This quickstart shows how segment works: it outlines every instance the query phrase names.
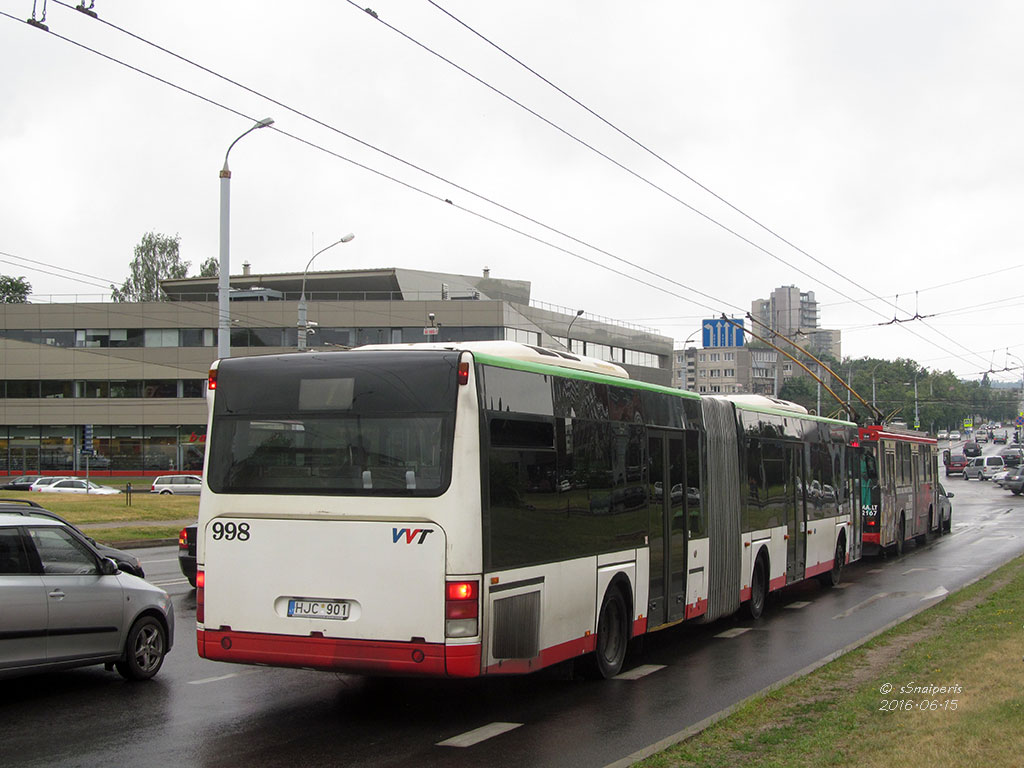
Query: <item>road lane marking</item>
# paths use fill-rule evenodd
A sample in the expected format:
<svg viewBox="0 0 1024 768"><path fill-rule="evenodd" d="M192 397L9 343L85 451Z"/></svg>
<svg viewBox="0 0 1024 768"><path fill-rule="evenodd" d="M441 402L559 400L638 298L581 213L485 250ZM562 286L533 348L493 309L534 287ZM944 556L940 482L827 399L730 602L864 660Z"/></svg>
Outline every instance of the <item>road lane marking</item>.
<svg viewBox="0 0 1024 768"><path fill-rule="evenodd" d="M165 563L178 561L180 558L169 558L171 559L149 560L145 560L145 564Z"/></svg>
<svg viewBox="0 0 1024 768"><path fill-rule="evenodd" d="M882 573L884 569L872 569L867 571L867 573Z"/></svg>
<svg viewBox="0 0 1024 768"><path fill-rule="evenodd" d="M836 589L845 589L849 588L853 586L853 584L849 582L844 582L833 586Z"/></svg>
<svg viewBox="0 0 1024 768"><path fill-rule="evenodd" d="M224 675L192 681L189 681L189 684L197 685L220 681L239 676L241 674L237 672L232 672Z"/></svg>
<svg viewBox="0 0 1024 768"><path fill-rule="evenodd" d="M943 586L940 586L920 599L922 602L935 599L940 598L950 593Z"/></svg>
<svg viewBox="0 0 1024 768"><path fill-rule="evenodd" d="M749 628L732 628L714 636L720 638L731 639L739 636L751 630Z"/></svg>
<svg viewBox="0 0 1024 768"><path fill-rule="evenodd" d="M655 672L665 668L665 665L653 665L649 664L639 666L615 676L614 679L629 680L637 680Z"/></svg>
<svg viewBox="0 0 1024 768"><path fill-rule="evenodd" d="M833 620L847 618L854 613L854 612L888 596L890 593L878 593L861 602L844 612L833 617Z"/></svg>
<svg viewBox="0 0 1024 768"><path fill-rule="evenodd" d="M801 609L811 604L811 602L807 601L796 601L785 606L786 609Z"/></svg>
<svg viewBox="0 0 1024 768"><path fill-rule="evenodd" d="M150 581L151 584L158 586L167 586L183 584L188 583L187 578L179 578L181 579L170 580Z"/></svg>
<svg viewBox="0 0 1024 768"><path fill-rule="evenodd" d="M462 747L469 747L488 739L502 734L520 727L523 723L495 722L437 743L438 746Z"/></svg>
<svg viewBox="0 0 1024 768"><path fill-rule="evenodd" d="M936 570L935 568L927 567L917 567L904 571L901 575L905 576L911 573L919 571L929 571Z"/></svg>

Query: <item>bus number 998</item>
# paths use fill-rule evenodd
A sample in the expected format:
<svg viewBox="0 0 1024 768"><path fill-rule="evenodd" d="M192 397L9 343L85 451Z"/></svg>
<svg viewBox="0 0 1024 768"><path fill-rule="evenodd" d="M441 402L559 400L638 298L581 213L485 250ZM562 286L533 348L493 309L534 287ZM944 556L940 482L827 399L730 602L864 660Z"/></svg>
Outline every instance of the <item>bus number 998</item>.
<svg viewBox="0 0 1024 768"><path fill-rule="evenodd" d="M230 541L235 540L244 541L248 541L250 537L250 531L249 524L244 522L237 524L233 522L222 523L218 521L212 524L212 536L214 540L225 540Z"/></svg>

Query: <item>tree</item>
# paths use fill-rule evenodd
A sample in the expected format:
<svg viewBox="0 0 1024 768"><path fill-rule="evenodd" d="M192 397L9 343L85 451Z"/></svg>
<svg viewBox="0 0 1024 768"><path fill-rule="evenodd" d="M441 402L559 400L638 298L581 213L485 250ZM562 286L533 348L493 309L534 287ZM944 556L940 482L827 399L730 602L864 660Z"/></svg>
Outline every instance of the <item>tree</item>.
<svg viewBox="0 0 1024 768"><path fill-rule="evenodd" d="M134 250L134 258L130 266L131 274L119 289L111 284L112 299L117 302L165 301L165 296L160 286L160 281L164 279L186 278L190 263L181 261L179 253L180 238L177 234L172 237L152 232L145 234Z"/></svg>
<svg viewBox="0 0 1024 768"><path fill-rule="evenodd" d="M28 303L28 297L32 290L31 286L24 277L12 277L0 275L0 303L6 303L17 304Z"/></svg>
<svg viewBox="0 0 1024 768"><path fill-rule="evenodd" d="M216 257L211 257L202 263L199 274L200 277L215 277L219 276L219 261Z"/></svg>

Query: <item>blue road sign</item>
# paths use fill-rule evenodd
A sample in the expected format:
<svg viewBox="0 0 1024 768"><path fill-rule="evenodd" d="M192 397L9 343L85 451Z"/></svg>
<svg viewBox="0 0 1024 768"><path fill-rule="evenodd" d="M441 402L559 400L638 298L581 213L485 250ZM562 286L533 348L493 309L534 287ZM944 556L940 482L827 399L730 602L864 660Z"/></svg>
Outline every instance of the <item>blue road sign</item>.
<svg viewBox="0 0 1024 768"><path fill-rule="evenodd" d="M712 347L738 347L744 345L744 338L743 319L737 319L733 320L741 327L736 326L722 318L710 319L702 321L702 343L705 348Z"/></svg>

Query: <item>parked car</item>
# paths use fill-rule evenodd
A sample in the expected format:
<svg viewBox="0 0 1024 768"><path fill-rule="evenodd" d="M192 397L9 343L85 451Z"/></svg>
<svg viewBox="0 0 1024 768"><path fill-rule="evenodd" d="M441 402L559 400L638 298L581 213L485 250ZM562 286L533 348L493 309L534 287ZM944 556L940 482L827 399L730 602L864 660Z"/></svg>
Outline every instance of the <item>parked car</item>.
<svg viewBox="0 0 1024 768"><path fill-rule="evenodd" d="M1004 463L1009 466L1017 466L1021 464L1024 457L1024 450L1013 447L1007 447L1000 450L998 455L999 455L1004 459Z"/></svg>
<svg viewBox="0 0 1024 768"><path fill-rule="evenodd" d="M68 479L67 476L46 476L39 478L30 485L28 489L30 492L35 491L40 491L42 487L49 485L59 480Z"/></svg>
<svg viewBox="0 0 1024 768"><path fill-rule="evenodd" d="M189 495L199 495L202 487L202 478L195 475L166 475L156 477L151 486L150 492L166 495L170 494Z"/></svg>
<svg viewBox="0 0 1024 768"><path fill-rule="evenodd" d="M974 441L969 441L964 443L963 450L964 455L970 458L982 456L982 450L979 444Z"/></svg>
<svg viewBox="0 0 1024 768"><path fill-rule="evenodd" d="M120 570L140 578L146 577L140 560L132 554L97 542L61 516L44 508L33 500L23 499L6 499L0 498L0 514L19 514L23 516L55 520L63 523L73 529L90 543L102 556L114 560Z"/></svg>
<svg viewBox="0 0 1024 768"><path fill-rule="evenodd" d="M25 475L11 478L2 486L2 490L9 490L24 491L28 490L31 485L42 476L36 475Z"/></svg>
<svg viewBox="0 0 1024 768"><path fill-rule="evenodd" d="M121 494L120 490L105 486L101 486L91 481L77 478L67 478L39 488L39 491L43 493L64 493L106 495Z"/></svg>
<svg viewBox="0 0 1024 768"><path fill-rule="evenodd" d="M191 524L182 529L179 535L179 551L178 556L180 569L192 587L196 587L197 561L196 546L197 524Z"/></svg>
<svg viewBox="0 0 1024 768"><path fill-rule="evenodd" d="M970 459L963 471L964 479L968 480L972 478L976 478L980 480L986 480L990 478L1005 467L1004 461L1001 456L996 455L992 456L980 456Z"/></svg>
<svg viewBox="0 0 1024 768"><path fill-rule="evenodd" d="M958 431L951 431L949 434L949 440L952 442L961 440L961 433Z"/></svg>
<svg viewBox="0 0 1024 768"><path fill-rule="evenodd" d="M938 482L938 499L939 513L940 531L945 532L951 531L951 525L952 507L950 499L954 497L954 493L948 493L942 484Z"/></svg>
<svg viewBox="0 0 1024 768"><path fill-rule="evenodd" d="M962 454L950 454L948 460L945 465L945 473L947 477L956 474L962 474L967 464L967 458Z"/></svg>
<svg viewBox="0 0 1024 768"><path fill-rule="evenodd" d="M1024 466L1018 466L1011 469L1003 481L1003 487L1011 492L1015 495L1020 495L1024 487Z"/></svg>
<svg viewBox="0 0 1024 768"><path fill-rule="evenodd" d="M151 679L159 670L174 640L174 615L172 602L166 591L119 570L113 561L100 555L92 545L74 529L60 521L14 514L0 514L0 563L5 609L0 612L0 679L44 671L98 664L112 664L127 680Z"/></svg>

